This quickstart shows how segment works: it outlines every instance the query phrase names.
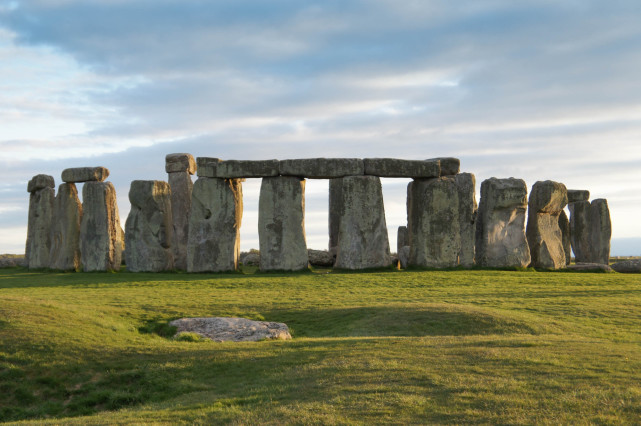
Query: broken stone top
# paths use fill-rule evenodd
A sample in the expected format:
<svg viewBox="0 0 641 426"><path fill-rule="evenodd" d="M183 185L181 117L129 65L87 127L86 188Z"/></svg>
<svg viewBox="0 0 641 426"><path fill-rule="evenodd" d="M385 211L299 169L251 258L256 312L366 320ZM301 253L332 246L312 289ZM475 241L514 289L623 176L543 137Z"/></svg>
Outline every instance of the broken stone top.
<svg viewBox="0 0 641 426"><path fill-rule="evenodd" d="M500 179L493 177L484 181L481 186L481 199L483 199L485 194L493 194L489 198L485 196L486 201L491 199L491 209L511 208L518 206L526 207L528 202L527 195L527 187L525 181L521 179L513 178Z"/></svg>
<svg viewBox="0 0 641 426"><path fill-rule="evenodd" d="M568 203L572 203L582 201L588 201L590 197L590 192L587 190L569 190L568 188L567 192L568 198Z"/></svg>
<svg viewBox="0 0 641 426"><path fill-rule="evenodd" d="M545 181L538 181L533 185L528 204L528 208L538 213L549 213L551 214L560 212L567 204L568 199L565 185L560 183L549 180Z"/></svg>
<svg viewBox="0 0 641 426"><path fill-rule="evenodd" d="M27 191L31 193L45 188L55 188L55 184L53 176L42 174L38 174L33 177L28 183Z"/></svg>
<svg viewBox="0 0 641 426"><path fill-rule="evenodd" d="M72 183L94 181L103 182L109 175L109 170L104 167L82 167L78 168L70 168L63 170L61 178L64 182L68 183Z"/></svg>
<svg viewBox="0 0 641 426"><path fill-rule="evenodd" d="M196 162L191 154L185 153L174 153L166 155L166 163L165 168L167 173L182 172L187 172L192 175L196 173Z"/></svg>
<svg viewBox="0 0 641 426"><path fill-rule="evenodd" d="M168 183L163 181L149 180L135 180L131 182L130 189L128 196L130 201L133 206L141 206L148 205L151 203L157 203L160 198L171 195L171 191Z"/></svg>

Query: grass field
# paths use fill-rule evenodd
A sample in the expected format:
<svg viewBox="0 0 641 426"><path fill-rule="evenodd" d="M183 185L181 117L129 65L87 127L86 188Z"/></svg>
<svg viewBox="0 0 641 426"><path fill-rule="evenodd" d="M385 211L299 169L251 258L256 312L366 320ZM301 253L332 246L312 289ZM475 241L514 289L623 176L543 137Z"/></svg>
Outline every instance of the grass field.
<svg viewBox="0 0 641 426"><path fill-rule="evenodd" d="M386 271L374 273L222 274L45 273L15 268L0 270L0 419L6 421L27 420L65 424L162 423L497 423L524 424L641 423L641 277L632 274L486 271ZM168 320L186 316L238 316L288 323L294 340L251 343L177 342L166 336Z"/></svg>

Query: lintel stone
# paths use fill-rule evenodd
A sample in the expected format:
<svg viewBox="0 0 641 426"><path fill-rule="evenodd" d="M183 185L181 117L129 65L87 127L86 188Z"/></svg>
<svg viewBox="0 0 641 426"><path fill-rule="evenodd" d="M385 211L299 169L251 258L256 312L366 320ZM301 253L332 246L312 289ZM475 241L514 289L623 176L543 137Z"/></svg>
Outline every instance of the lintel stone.
<svg viewBox="0 0 641 426"><path fill-rule="evenodd" d="M572 203L582 201L588 201L590 197L590 192L587 190L569 190L568 188L567 193L568 199L568 203Z"/></svg>
<svg viewBox="0 0 641 426"><path fill-rule="evenodd" d="M269 160L259 160L255 161L247 160L226 160L218 162L214 170L215 176L212 177L229 179L232 178L251 178L274 177L279 175L279 161L275 159Z"/></svg>
<svg viewBox="0 0 641 426"><path fill-rule="evenodd" d="M313 158L309 159L290 159L280 161L280 174L284 176L295 176L316 179L325 179L349 176L355 176L364 175L364 163L362 159L350 158Z"/></svg>
<svg viewBox="0 0 641 426"><path fill-rule="evenodd" d="M70 183L74 183L94 181L101 182L105 180L109 175L109 170L104 167L80 167L78 168L70 168L63 170L61 177L63 182Z"/></svg>
<svg viewBox="0 0 641 426"><path fill-rule="evenodd" d="M422 178L439 177L440 173L440 162L437 160L409 160L389 158L367 158L363 160L364 164L364 171L365 175L372 175L382 177L395 177Z"/></svg>
<svg viewBox="0 0 641 426"><path fill-rule="evenodd" d="M439 158L434 158L426 161L431 161L438 160L440 163L440 176L455 175L459 173L460 169L460 161L458 158L450 157L437 157Z"/></svg>

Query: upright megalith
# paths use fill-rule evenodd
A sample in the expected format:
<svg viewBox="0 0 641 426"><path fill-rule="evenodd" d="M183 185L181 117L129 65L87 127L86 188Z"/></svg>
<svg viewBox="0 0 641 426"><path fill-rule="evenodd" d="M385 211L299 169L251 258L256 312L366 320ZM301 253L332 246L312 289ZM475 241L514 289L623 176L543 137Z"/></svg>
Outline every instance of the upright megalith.
<svg viewBox="0 0 641 426"><path fill-rule="evenodd" d="M48 175L40 174L35 176L28 182L27 189L30 194L27 237L25 255L25 259L26 263L29 268L50 268L51 233L54 205L55 191L54 189L55 185L53 177Z"/></svg>
<svg viewBox="0 0 641 426"><path fill-rule="evenodd" d="M187 270L187 246L193 184L191 177L196 171L196 162L191 154L183 153L175 153L166 155L166 162L165 167L168 174L168 182L171 189L171 208L173 227L171 244L174 260L174 268L181 270Z"/></svg>
<svg viewBox="0 0 641 426"><path fill-rule="evenodd" d="M122 247L122 236L115 188L111 182L87 181L83 187L83 211L80 230L80 248L82 263L84 271L104 271L119 270L121 265Z"/></svg>
<svg viewBox="0 0 641 426"><path fill-rule="evenodd" d="M391 261L380 178L373 176L349 176L342 179L342 197L337 250L335 268L354 270L389 266Z"/></svg>
<svg viewBox="0 0 641 426"><path fill-rule="evenodd" d="M409 237L408 230L407 226L399 226L397 230L397 254L399 254L402 248L402 247L409 246Z"/></svg>
<svg viewBox="0 0 641 426"><path fill-rule="evenodd" d="M53 220L51 233L50 267L53 269L67 271L79 271L81 267L80 240L80 230L82 215L82 205L78 196L78 191L74 183L64 183L59 186L54 203Z"/></svg>
<svg viewBox="0 0 641 426"><path fill-rule="evenodd" d="M611 219L608 204L606 199L596 199L591 202L590 210L591 242L592 251L591 249L592 262L609 265L611 232Z"/></svg>
<svg viewBox="0 0 641 426"><path fill-rule="evenodd" d="M478 206L476 201L475 190L476 181L474 174L468 173L461 173L454 176L454 180L458 189L458 196L459 204L458 208L461 246L459 253L459 264L464 267L469 268L474 265L475 251L475 241L476 219Z"/></svg>
<svg viewBox="0 0 641 426"><path fill-rule="evenodd" d="M296 271L308 268L308 253L306 243L304 220L305 200L304 194L305 186L305 180L297 177L278 176L280 177L266 177L262 179L259 200L258 227L260 250L260 271Z"/></svg>
<svg viewBox="0 0 641 426"><path fill-rule="evenodd" d="M174 259L171 244L173 240L173 229L171 195L171 190L169 184L163 181L143 180L134 180L130 186L129 197L131 208L125 224L125 242L127 248L125 252L127 269L132 272L159 272L174 269Z"/></svg>
<svg viewBox="0 0 641 426"><path fill-rule="evenodd" d="M569 265L571 261L571 244L570 225L568 217L564 209L559 214L558 224L561 231L562 237L562 243L565 255L565 261L566 265Z"/></svg>
<svg viewBox="0 0 641 426"><path fill-rule="evenodd" d="M432 179L416 179L412 184L411 190L410 233L410 247L409 266L442 268L457 266L461 246L461 240L459 214L459 192L458 187L454 179L450 177L443 177Z"/></svg>
<svg viewBox="0 0 641 426"><path fill-rule="evenodd" d="M243 209L242 196L242 184L240 179L228 179L199 177L193 187L187 249L187 272L213 272L232 271L237 269L240 249L240 230Z"/></svg>
<svg viewBox="0 0 641 426"><path fill-rule="evenodd" d="M527 267L531 262L530 252L525 232L525 215L528 201L526 183L521 179L509 178L505 179L491 178L481 182L481 197L477 215L476 230L476 246L475 256L477 265L488 267Z"/></svg>
<svg viewBox="0 0 641 426"><path fill-rule="evenodd" d="M329 233L329 244L328 249L330 254L335 257L338 244L338 239L340 223L340 220L343 214L342 178L329 179L329 207L328 211Z"/></svg>
<svg viewBox="0 0 641 426"><path fill-rule="evenodd" d="M589 201L589 191L585 190L568 190L568 209L570 212L570 233L571 247L577 263L593 263L592 248L591 223L591 204Z"/></svg>
<svg viewBox="0 0 641 426"><path fill-rule="evenodd" d="M559 269L566 266L566 257L563 245L563 235L559 223L559 217L567 203L567 190L564 184L547 180L545 181L537 181L533 186L529 198L528 207L527 238L530 250L531 262L534 267L553 269Z"/></svg>

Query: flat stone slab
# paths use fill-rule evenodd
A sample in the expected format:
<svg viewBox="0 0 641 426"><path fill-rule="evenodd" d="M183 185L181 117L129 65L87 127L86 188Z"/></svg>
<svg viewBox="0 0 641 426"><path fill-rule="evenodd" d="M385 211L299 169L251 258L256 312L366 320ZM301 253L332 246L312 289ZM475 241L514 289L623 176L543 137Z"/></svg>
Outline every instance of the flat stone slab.
<svg viewBox="0 0 641 426"><path fill-rule="evenodd" d="M191 154L185 153L174 153L166 155L166 163L165 168L167 173L183 172L187 172L192 175L196 172L197 167L194 158Z"/></svg>
<svg viewBox="0 0 641 426"><path fill-rule="evenodd" d="M389 158L367 158L363 160L364 166L364 171L365 175L372 175L380 177L395 177L418 178L422 178L439 177L440 173L440 161L436 160L408 160Z"/></svg>
<svg viewBox="0 0 641 426"><path fill-rule="evenodd" d="M459 173L460 169L460 159L453 157L436 157L438 158L429 159L425 161L439 161L440 165L440 176L455 175Z"/></svg>
<svg viewBox="0 0 641 426"><path fill-rule="evenodd" d="M609 265L597 263L584 263L580 262L572 265L569 265L564 269L572 271L584 271L605 272L611 272L614 270Z"/></svg>
<svg viewBox="0 0 641 426"><path fill-rule="evenodd" d="M307 250L308 254L309 264L313 266L332 267L335 261L334 257L329 251L323 250L319 250L309 249Z"/></svg>
<svg viewBox="0 0 641 426"><path fill-rule="evenodd" d="M615 263L610 266L615 271L621 273L641 273L641 259L632 259L630 260L620 261Z"/></svg>
<svg viewBox="0 0 641 426"><path fill-rule="evenodd" d="M197 169L197 177L214 177L216 173L217 164L223 161L219 158L211 157L196 157Z"/></svg>
<svg viewBox="0 0 641 426"><path fill-rule="evenodd" d="M41 189L48 188L55 188L55 184L53 176L42 174L38 174L33 177L28 183L27 191L31 193Z"/></svg>
<svg viewBox="0 0 641 426"><path fill-rule="evenodd" d="M280 161L280 175L287 176L295 176L316 179L325 179L349 176L355 176L364 175L364 163L362 159L350 158L315 158L311 159L290 159Z"/></svg>
<svg viewBox="0 0 641 426"><path fill-rule="evenodd" d="M63 182L70 183L87 182L92 181L103 182L109 175L109 170L104 167L82 167L78 168L70 168L63 170L61 177Z"/></svg>
<svg viewBox="0 0 641 426"><path fill-rule="evenodd" d="M274 177L279 175L279 161L275 159L270 160L259 160L255 161L249 160L227 160L209 163L208 167L203 172L214 175L205 177L227 178L251 178Z"/></svg>
<svg viewBox="0 0 641 426"><path fill-rule="evenodd" d="M568 203L571 203L581 201L588 201L590 197L590 192L587 190L574 190L568 189L567 191Z"/></svg>
<svg viewBox="0 0 641 426"><path fill-rule="evenodd" d="M211 317L207 318L184 318L172 321L168 324L177 328L176 337L183 333L191 332L199 335L205 338L219 342L230 341L237 342L271 340L290 340L291 336L287 325L283 323L262 321L255 321L243 318L219 317Z"/></svg>

